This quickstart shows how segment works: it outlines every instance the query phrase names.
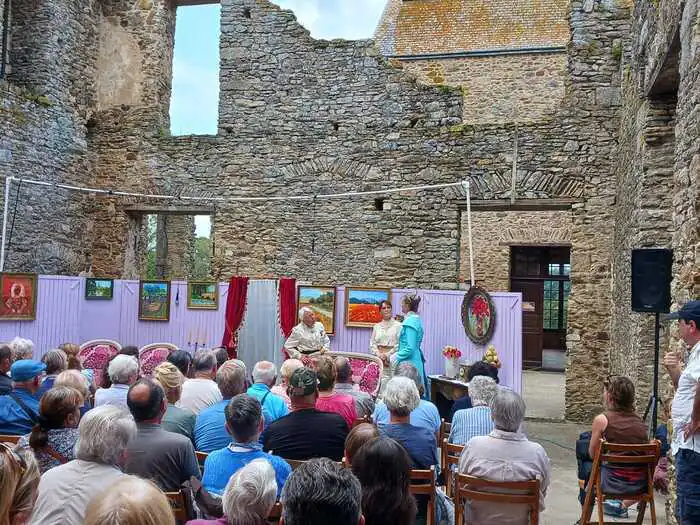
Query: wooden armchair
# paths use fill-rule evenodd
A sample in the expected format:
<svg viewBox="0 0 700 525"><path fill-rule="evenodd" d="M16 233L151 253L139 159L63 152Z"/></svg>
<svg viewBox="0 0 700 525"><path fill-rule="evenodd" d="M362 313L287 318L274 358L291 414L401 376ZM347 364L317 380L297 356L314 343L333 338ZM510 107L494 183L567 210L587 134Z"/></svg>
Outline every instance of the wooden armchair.
<svg viewBox="0 0 700 525"><path fill-rule="evenodd" d="M427 499L427 506L426 525L435 525L436 495L436 473L435 466L431 466L430 470L417 470L415 469L410 471L410 493L421 499Z"/></svg>
<svg viewBox="0 0 700 525"><path fill-rule="evenodd" d="M16 445L18 442L21 436L17 435L12 435L0 434L0 443L6 443Z"/></svg>
<svg viewBox="0 0 700 525"><path fill-rule="evenodd" d="M591 473L586 490L581 519L579 521L580 525L618 523L641 524L644 519L647 503L650 507L652 525L656 525L656 514L654 498L653 477L654 471L660 455L661 445L659 441L655 440L647 444L613 444L602 440L595 456ZM611 493L603 490L601 476L604 465L617 468L636 467L646 470L646 484L642 490L630 490L630 493ZM625 500L638 502L638 515L636 522L605 521L603 504L605 499ZM598 518L595 522L590 521L592 516L595 500L597 500Z"/></svg>
<svg viewBox="0 0 700 525"><path fill-rule="evenodd" d="M474 521L468 521L473 519L466 515L466 510L469 502L487 502L492 505L507 504L519 504L527 507L529 525L539 525L539 510L540 484L539 480L534 480L515 482L499 482L486 480L462 474L456 474L455 525L482 525Z"/></svg>
<svg viewBox="0 0 700 525"><path fill-rule="evenodd" d="M439 430L438 439L438 443L443 443L444 440L448 438L451 431L452 423L448 422L442 417Z"/></svg>
<svg viewBox="0 0 700 525"><path fill-rule="evenodd" d="M182 491L178 491L176 492L165 492L165 494L171 507L175 519L178 524L183 524L191 519L191 515L186 498Z"/></svg>
<svg viewBox="0 0 700 525"><path fill-rule="evenodd" d="M442 470L445 483L445 492L448 497L454 499L454 493L455 477L460 457L464 449L464 445L450 444L446 437L441 443L441 456Z"/></svg>
<svg viewBox="0 0 700 525"><path fill-rule="evenodd" d="M195 453L200 469L203 474L204 470L204 467L205 461L208 456L208 453L197 451L195 451Z"/></svg>

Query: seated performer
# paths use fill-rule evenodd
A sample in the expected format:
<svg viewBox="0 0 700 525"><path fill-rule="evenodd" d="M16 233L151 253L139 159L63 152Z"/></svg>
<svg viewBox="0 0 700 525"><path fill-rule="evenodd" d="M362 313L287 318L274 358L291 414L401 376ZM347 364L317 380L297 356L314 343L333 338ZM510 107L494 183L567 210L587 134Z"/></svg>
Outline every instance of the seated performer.
<svg viewBox="0 0 700 525"><path fill-rule="evenodd" d="M299 312L300 323L294 327L284 346L289 358L300 359L313 353L319 352L324 353L330 350L330 341L321 322L316 322L311 308L306 307L302 307Z"/></svg>

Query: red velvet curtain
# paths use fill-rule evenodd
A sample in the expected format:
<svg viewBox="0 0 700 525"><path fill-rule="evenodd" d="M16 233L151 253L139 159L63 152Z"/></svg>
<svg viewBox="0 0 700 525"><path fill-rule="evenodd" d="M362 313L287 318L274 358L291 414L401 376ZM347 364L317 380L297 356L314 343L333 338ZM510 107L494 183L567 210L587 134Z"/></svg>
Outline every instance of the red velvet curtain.
<svg viewBox="0 0 700 525"><path fill-rule="evenodd" d="M279 319L282 332L286 339L290 334L297 321L296 292L296 280L292 278L280 278L279 285ZM283 347L282 352L286 359L287 356Z"/></svg>
<svg viewBox="0 0 700 525"><path fill-rule="evenodd" d="M230 359L237 357L238 331L242 323L246 309L247 293L249 277L236 276L231 278L229 284L225 316L225 328L222 342L222 346L226 348Z"/></svg>

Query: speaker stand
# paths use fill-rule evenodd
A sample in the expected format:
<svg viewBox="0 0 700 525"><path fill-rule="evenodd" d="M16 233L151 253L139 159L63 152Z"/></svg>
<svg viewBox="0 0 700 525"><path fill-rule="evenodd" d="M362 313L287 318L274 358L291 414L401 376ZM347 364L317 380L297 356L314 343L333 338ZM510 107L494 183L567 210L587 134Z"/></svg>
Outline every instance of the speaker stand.
<svg viewBox="0 0 700 525"><path fill-rule="evenodd" d="M656 432L658 415L658 404L660 401L658 397L658 377L659 365L660 343L660 312L655 312L655 335L654 358L654 366L652 382L652 392L644 416L644 420L647 421L647 417L651 412L650 429L650 437L653 438Z"/></svg>

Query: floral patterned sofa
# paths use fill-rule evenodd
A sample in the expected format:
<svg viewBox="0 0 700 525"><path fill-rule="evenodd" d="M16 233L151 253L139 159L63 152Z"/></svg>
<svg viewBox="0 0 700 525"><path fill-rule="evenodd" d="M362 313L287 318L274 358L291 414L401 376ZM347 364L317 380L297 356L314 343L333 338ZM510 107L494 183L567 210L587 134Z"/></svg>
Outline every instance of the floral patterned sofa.
<svg viewBox="0 0 700 525"><path fill-rule="evenodd" d="M85 342L80 347L78 358L85 369L89 369L93 371L95 385L100 388L102 381L103 371L108 365L109 361L119 353L121 349L121 345L115 341L104 339L97 339Z"/></svg>
<svg viewBox="0 0 700 525"><path fill-rule="evenodd" d="M170 343L161 342L159 343L154 343L143 346L139 351L140 375L142 377L151 377L156 366L157 366L168 358L171 353L177 350L177 346Z"/></svg>

